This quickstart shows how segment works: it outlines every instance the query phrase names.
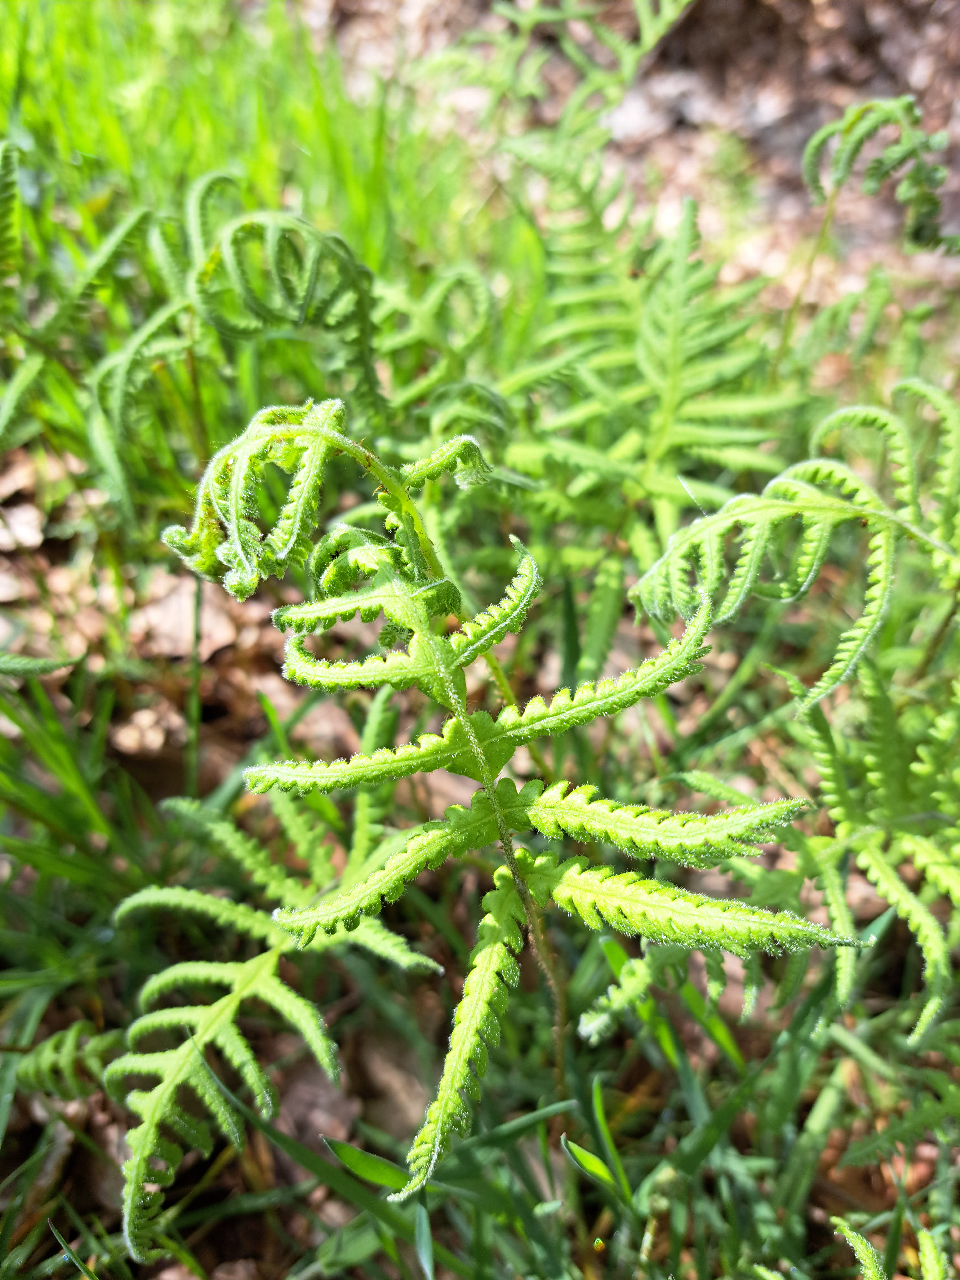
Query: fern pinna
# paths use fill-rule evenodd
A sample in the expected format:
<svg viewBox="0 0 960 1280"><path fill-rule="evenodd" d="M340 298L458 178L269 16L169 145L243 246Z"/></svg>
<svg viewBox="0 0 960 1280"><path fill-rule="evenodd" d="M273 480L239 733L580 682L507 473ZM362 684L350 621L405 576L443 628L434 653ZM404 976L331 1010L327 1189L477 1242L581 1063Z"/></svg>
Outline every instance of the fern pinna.
<svg viewBox="0 0 960 1280"><path fill-rule="evenodd" d="M515 540L518 568L501 601L472 618L464 618L456 589L443 575L412 492L450 471L464 484L483 478L485 463L470 437L457 438L421 460L395 470L345 433L341 402L263 410L237 442L214 459L201 485L193 528L168 530L165 540L195 568L245 596L263 575L305 566L312 599L277 610L276 625L289 630L284 673L292 680L330 693L360 687L420 690L448 716L439 734L424 734L413 743L329 763L283 762L253 766L245 774L251 790L322 791L361 787L443 767L481 784L469 809L453 805L442 819L416 829L380 869L311 903L279 907L270 926L305 947L362 925L426 868L489 848L495 889L488 895L439 1090L409 1156L410 1180L399 1199L423 1186L455 1134L469 1127L468 1099L476 1090L516 969L524 924L552 983L556 977L540 914L550 900L594 929L608 928L653 939L746 954L758 949L778 951L847 941L789 913L774 914L689 893L667 881L614 870L592 854L564 859L555 843L567 835L584 844L611 846L643 862L655 857L686 866L709 866L795 816L801 807L793 800L706 816L663 812L596 799L591 788L530 781L520 789L502 773L519 746L623 710L697 670L711 613L705 602L685 632L657 656L619 678L559 691L549 703L537 697L522 709L508 704L496 718L483 710L468 712L464 670L522 624L541 586L531 555ZM338 525L310 545L324 465L335 453L350 457L379 483L385 533ZM352 615L370 621L383 614L379 651L359 661L330 663L311 652L309 637ZM266 538L251 518L257 485L271 460L293 473L288 502ZM545 838L538 853L516 847L515 835L532 831ZM461 624L447 634L451 615Z"/></svg>

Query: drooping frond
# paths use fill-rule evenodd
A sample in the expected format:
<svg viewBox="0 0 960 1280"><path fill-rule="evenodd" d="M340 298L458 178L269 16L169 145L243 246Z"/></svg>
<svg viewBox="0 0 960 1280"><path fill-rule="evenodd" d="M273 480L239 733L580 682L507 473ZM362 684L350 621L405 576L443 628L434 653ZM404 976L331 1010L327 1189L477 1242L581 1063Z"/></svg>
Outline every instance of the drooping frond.
<svg viewBox="0 0 960 1280"><path fill-rule="evenodd" d="M463 624L460 630L451 635L450 642L455 659L459 665L465 667L502 640L510 632L518 632L524 623L528 609L540 591L542 584L536 563L517 538L510 539L521 558L517 571L500 602L491 606Z"/></svg>
<svg viewBox="0 0 960 1280"><path fill-rule="evenodd" d="M599 930L608 926L627 935L640 934L656 943L677 943L695 949L723 949L745 957L759 950L777 953L818 946L854 945L853 939L840 937L785 910L774 914L732 901L713 899L687 892L665 882L641 879L634 873L614 874L610 867L587 867L583 859L572 859L551 868L548 859L537 859L537 871L558 906L583 920L589 928Z"/></svg>
<svg viewBox="0 0 960 1280"><path fill-rule="evenodd" d="M816 454L820 445L830 432L847 426L858 428L875 428L887 438L889 455L896 468L894 479L897 500L912 523L919 525L922 519L920 511L917 478L912 444L907 426L902 419L892 412L880 406L853 405L841 408L830 414L817 425L810 438L810 451Z"/></svg>
<svg viewBox="0 0 960 1280"><path fill-rule="evenodd" d="M209 1123L187 1112L178 1095L183 1087L189 1087L211 1115L217 1128L230 1142L241 1142L241 1122L212 1080L202 1054L213 1045L253 1092L262 1115L273 1114L273 1088L235 1023L243 1001L256 998L272 1006L299 1032L324 1070L334 1079L339 1071L335 1053L314 1007L282 983L275 974L280 951L274 948L244 963L214 964L195 962L172 966L150 980L140 997L143 1004L181 984L228 986L230 992L209 1005L168 1008L143 1014L127 1032L128 1052L108 1065L103 1077L109 1091L140 1117L140 1123L126 1134L131 1155L124 1165L123 1227L128 1250L137 1261L145 1262L163 1256L153 1241L153 1222L162 1205L162 1188L171 1184L186 1148L198 1148L207 1155L213 1147ZM183 1037L174 1048L138 1053L137 1044L145 1036L164 1032ZM122 1082L129 1076L156 1078L155 1086L125 1093Z"/></svg>
<svg viewBox="0 0 960 1280"><path fill-rule="evenodd" d="M282 575L288 563L301 564L309 554L324 466L339 440L344 408L337 400L303 409L268 408L259 412L242 435L225 447L213 458L199 487L192 531L173 525L164 532L163 539L197 574L219 581L240 600L254 592L261 576ZM255 489L270 462L295 475L286 502L272 533L265 539L256 524Z"/></svg>
<svg viewBox="0 0 960 1280"><path fill-rule="evenodd" d="M81 1019L65 1029L54 1033L21 1058L17 1065L17 1087L26 1090L35 1090L64 1099L78 1099L88 1095L101 1086L106 1064L124 1050L125 1034L121 1029L98 1034L92 1023Z"/></svg>
<svg viewBox="0 0 960 1280"><path fill-rule="evenodd" d="M487 913L479 925L478 939L456 1013L454 1027L436 1099L430 1104L425 1121L407 1156L411 1182L391 1199L406 1199L426 1183L449 1146L453 1133L467 1133L470 1125L469 1101L479 1096L479 1081L486 1072L488 1046L495 1046L501 1037L499 1020L506 1008L508 989L519 980L519 968L513 954L523 946L519 925L524 917L521 901L506 868L501 867L495 874L496 888L483 899Z"/></svg>
<svg viewBox="0 0 960 1280"><path fill-rule="evenodd" d="M805 807L804 802L793 800L737 808L711 815L651 810L643 806L620 805L604 799L593 800L597 788L582 786L568 793L568 782L559 782L548 789L527 808L530 824L554 839L566 834L578 840L607 842L640 859L659 857L692 866L715 866L721 859L744 853L743 843L760 840L776 827L790 824Z"/></svg>
<svg viewBox="0 0 960 1280"><path fill-rule="evenodd" d="M836 140L829 164L830 196L834 196L849 180L857 160L867 142L884 130L896 129L896 137L868 162L862 186L867 194L876 194L884 182L899 172L901 176L895 190L897 200L908 208L904 236L906 248L914 250L941 247L955 253L960 245L957 235L943 236L940 226L941 202L936 193L946 179L946 167L931 160L932 154L943 149L947 141L946 134L927 135L922 128L922 117L913 95L876 99L850 106L842 118L825 124L811 136L805 148L802 163L803 175L816 204L828 199L822 176L828 144Z"/></svg>
<svg viewBox="0 0 960 1280"><path fill-rule="evenodd" d="M375 420L383 418L385 406L374 364L374 337L372 276L339 236L324 233L305 220L288 213L261 211L242 214L223 226L203 260L196 260L200 232L194 233L194 269L188 277L188 295L199 315L221 333L243 341L270 328L309 325L329 332L345 348L358 380L354 395L360 407ZM209 230L204 229L203 242L208 244Z"/></svg>
<svg viewBox="0 0 960 1280"><path fill-rule="evenodd" d="M916 938L925 963L925 977L929 995L911 1036L911 1043L919 1043L941 1009L950 977L950 961L942 928L934 916L905 885L874 839L864 843L857 851L857 863L887 901L907 924Z"/></svg>
<svg viewBox="0 0 960 1280"><path fill-rule="evenodd" d="M960 405L941 389L919 378L907 378L895 384L893 394L903 393L914 397L930 406L941 419L940 446L936 474L932 490L937 503L935 517L936 536L956 552L960 552Z"/></svg>

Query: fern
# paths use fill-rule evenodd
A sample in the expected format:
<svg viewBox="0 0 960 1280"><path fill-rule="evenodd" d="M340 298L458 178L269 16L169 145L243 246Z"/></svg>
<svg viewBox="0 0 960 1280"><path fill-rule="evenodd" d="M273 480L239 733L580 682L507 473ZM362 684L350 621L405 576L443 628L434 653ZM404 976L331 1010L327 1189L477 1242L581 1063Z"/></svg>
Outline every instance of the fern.
<svg viewBox="0 0 960 1280"><path fill-rule="evenodd" d="M123 1049L124 1033L119 1030L98 1033L91 1022L79 1019L64 1030L54 1033L25 1055L17 1065L17 1086L22 1089L35 1090L64 1099L77 1099L87 1096L102 1084L105 1068Z"/></svg>
<svg viewBox="0 0 960 1280"><path fill-rule="evenodd" d="M424 459L395 469L342 433L343 406L329 403L260 413L243 437L213 460L201 485L193 531L171 530L166 539L189 562L243 597L268 572L283 573L287 559L276 555L277 526L264 536L249 518L258 477L268 457L295 471L300 515L293 522L280 512L284 546L297 546L297 562L308 566L312 600L277 610L276 624L292 630L285 667L287 676L324 690L415 686L450 715L440 735L423 735L415 743L329 764L290 762L253 766L246 775L252 789L324 790L375 786L417 771L444 767L481 783L470 809L453 806L443 819L414 832L381 868L311 906L290 900L274 913L274 923L306 947L376 914L425 868L497 844L496 890L460 1006L440 1091L410 1154L411 1180L401 1198L423 1185L454 1134L468 1124L462 1091L473 1092L470 1064L483 1075L483 1035L493 1035L520 942L517 921L525 919L545 970L553 972L538 913L549 897L596 929L605 921L624 931L699 946L778 950L843 941L797 918L704 899L638 876L515 851L513 836L534 827L554 836L567 831L612 843L644 857L658 854L706 866L799 811L791 802L706 818L664 814L592 800L592 793L530 782L521 789L498 776L520 745L621 711L695 670L711 615L705 603L685 633L658 656L620 678L560 691L549 704L537 697L522 710L509 704L495 719L484 711L468 712L463 668L522 625L540 584L533 558L515 541L521 563L502 600L446 635L434 623L460 611L459 592L445 577L411 491L469 467L471 481L484 470L476 443L468 438L442 445ZM317 511L326 458L335 451L349 455L379 482L385 535L338 526L311 546L310 513ZM356 613L369 621L382 612L381 653L356 662L328 663L307 649L307 636Z"/></svg>
<svg viewBox="0 0 960 1280"><path fill-rule="evenodd" d="M698 599L690 578L698 573L704 590L713 594L724 588L717 616L720 621L734 617L751 592L785 600L799 600L807 594L824 564L837 529L856 522L871 531L866 556L867 577L863 611L858 621L841 636L831 664L805 698L807 708L824 697L853 672L881 626L893 589L897 539L904 533L927 555L937 578L945 585L960 577L960 561L954 548L939 536L953 516L922 516L918 506L914 450L903 421L883 409L857 408L842 411L822 423L813 440L845 421L877 427L894 441L893 459L897 464L896 503L889 505L849 468L829 458L815 458L790 467L769 483L761 495L736 496L715 514L695 521L672 537L664 556L645 574L631 596L656 618L667 619L676 611L688 616ZM949 432L941 452L948 459L939 465L949 470L956 447L956 420L944 403ZM739 538L741 543L732 573L727 574L726 551L729 538ZM902 386L918 395L916 379ZM773 567L772 577L765 581L762 576L767 564ZM795 528L797 535L792 549L787 538Z"/></svg>
<svg viewBox="0 0 960 1280"><path fill-rule="evenodd" d="M162 1188L172 1184L186 1145L209 1155L214 1141L208 1123L186 1112L178 1093L188 1086L209 1111L218 1130L227 1140L240 1146L242 1129L240 1118L211 1080L203 1054L208 1047L217 1049L253 1093L262 1115L271 1116L274 1104L273 1088L235 1024L243 1000L258 999L274 1007L303 1038L319 1063L333 1079L339 1074L336 1055L313 1006L282 983L275 974L280 951L274 948L244 963L187 962L174 965L150 981L140 994L141 1007L148 1007L152 1000L179 984L227 986L229 993L209 1005L172 1007L142 1014L126 1033L129 1052L112 1062L104 1074L107 1088L141 1119L126 1135L131 1155L124 1165L124 1234L130 1254L139 1261L153 1261L165 1252L153 1244L152 1225L163 1204ZM150 1052L138 1050L139 1040L158 1032L181 1033L184 1037L177 1047ZM122 1082L130 1075L153 1077L159 1082L149 1089L122 1090ZM159 1187L148 1191L146 1183Z"/></svg>
<svg viewBox="0 0 960 1280"><path fill-rule="evenodd" d="M827 123L810 138L803 155L803 174L816 203L823 203L837 194L849 181L858 158L866 144L883 130L895 129L898 135L895 141L889 142L867 164L862 185L867 194L876 194L886 180L900 173L895 197L907 210L904 238L906 247L913 250L943 247L949 252L957 252L960 246L957 236L944 236L940 229L941 202L936 193L947 177L946 167L932 162L931 156L947 146L947 134L928 135L920 128L921 114L912 95L899 97L873 100L851 106L841 119ZM836 139L829 165L830 191L825 190L822 173L827 146Z"/></svg>
<svg viewBox="0 0 960 1280"><path fill-rule="evenodd" d="M408 1157L410 1181L396 1199L406 1198L426 1183L455 1133L468 1134L472 1123L468 1101L479 1096L478 1081L486 1072L488 1047L496 1047L500 1038L499 1020L507 1006L508 988L517 984L520 972L514 955L522 949L523 906L507 868L503 867L495 875L496 888L482 900L487 913L482 919L460 1001L436 1099L430 1105L423 1126L415 1138Z"/></svg>
<svg viewBox="0 0 960 1280"><path fill-rule="evenodd" d="M753 284L724 292L714 289L717 271L693 257L697 243L695 205L687 200L678 233L648 253L639 280L632 279L629 262L617 258L618 283L557 290L553 302L571 313L541 331L541 341L564 350L594 334L593 342L581 352L574 346L561 375L577 393L571 406L541 419L530 439L511 445L505 456L508 464L537 478L551 477L533 499L550 518L606 527L626 541L644 568L654 557L657 537L664 546L683 512L694 503L717 507L731 495L731 489L697 474L681 475L692 467L717 474L778 471L777 456L758 447L778 434L774 423L799 402L794 394L770 394L751 386L751 374L763 358L763 347L744 336L752 321L739 313L757 288ZM537 385L536 368L511 375L510 386ZM620 501L591 502L615 480ZM550 366L549 379L555 383L562 370ZM618 302L620 310L610 310L608 300Z"/></svg>
<svg viewBox="0 0 960 1280"><path fill-rule="evenodd" d="M212 1082L202 1051L214 1047L252 1090L263 1116L273 1114L273 1090L236 1022L243 1001L258 1000L270 1005L300 1034L322 1068L334 1079L339 1070L335 1052L314 1006L281 981L277 974L279 958L296 947L296 939L272 921L269 913L243 903L181 887L147 887L125 899L114 914L119 925L139 912L165 910L181 916L194 915L266 945L267 949L244 963L187 962L174 964L150 979L139 995L144 1014L126 1032L127 1053L113 1061L102 1075L109 1089L142 1119L128 1135L132 1156L125 1166L124 1232L131 1254L140 1261L159 1257L165 1251L154 1244L154 1220L162 1206L162 1191L144 1191L144 1182L170 1186L187 1145L209 1154L213 1140L210 1124L185 1110L180 1091L185 1086L193 1091L212 1116L216 1128L231 1142L241 1142L240 1118ZM169 812L210 839L274 900L292 908L312 901L333 879L329 860L312 857L318 833L299 816L292 824L295 850L315 873L307 884L284 872L262 845L193 800L167 801ZM433 961L412 951L406 942L374 920L364 920L348 934L319 935L312 946L316 951L348 941L406 970L441 970ZM183 986L227 986L229 993L210 1004L148 1010L152 1003ZM151 1052L139 1050L139 1041L160 1033L185 1036L176 1047ZM123 1082L130 1076L156 1078L152 1089L124 1093ZM36 1052L40 1066L47 1062L44 1043ZM60 1050L54 1043L49 1052L55 1059Z"/></svg>

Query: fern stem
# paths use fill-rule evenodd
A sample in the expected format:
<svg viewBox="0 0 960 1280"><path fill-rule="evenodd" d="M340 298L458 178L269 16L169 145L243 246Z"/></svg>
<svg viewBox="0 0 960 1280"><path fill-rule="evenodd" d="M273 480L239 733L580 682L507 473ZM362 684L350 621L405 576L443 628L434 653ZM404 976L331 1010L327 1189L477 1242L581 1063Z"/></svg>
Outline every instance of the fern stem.
<svg viewBox="0 0 960 1280"><path fill-rule="evenodd" d="M558 1098L563 1098L567 1095L565 1064L566 1027L568 1019L566 991L558 973L556 962L543 929L542 919L518 864L509 830L504 829L501 834L500 843L505 863L509 869L526 915L530 940L538 962L550 988L554 1006L554 1019L553 1034L555 1061L555 1076Z"/></svg>
<svg viewBox="0 0 960 1280"><path fill-rule="evenodd" d="M921 662L909 682L913 684L920 682L927 674L960 608L960 580L954 585L952 602L949 609L926 646Z"/></svg>
<svg viewBox="0 0 960 1280"><path fill-rule="evenodd" d="M184 788L187 795L194 798L198 797L199 775L199 738L201 711L200 684L201 674L200 652L203 580L198 576L196 581L194 601L193 632L191 659L191 680L187 698L187 712L188 732L184 766Z"/></svg>
<svg viewBox="0 0 960 1280"><path fill-rule="evenodd" d="M804 298L811 283L816 262L826 246L834 217L840 189L838 184L830 192L816 241L807 262L801 283L793 300L785 322L780 344L775 355L771 371L771 378L775 381L778 376L780 366L791 342Z"/></svg>

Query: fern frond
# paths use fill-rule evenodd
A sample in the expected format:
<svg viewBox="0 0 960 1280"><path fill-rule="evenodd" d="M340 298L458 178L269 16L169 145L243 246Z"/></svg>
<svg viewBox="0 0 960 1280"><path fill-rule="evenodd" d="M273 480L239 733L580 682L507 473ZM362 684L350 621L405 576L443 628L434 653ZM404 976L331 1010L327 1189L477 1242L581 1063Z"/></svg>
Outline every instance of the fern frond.
<svg viewBox="0 0 960 1280"><path fill-rule="evenodd" d="M462 624L461 630L451 635L450 642L455 660L459 665L465 667L502 640L510 632L518 632L525 620L528 609L540 591L542 584L536 563L517 538L510 539L521 558L518 568L501 601Z"/></svg>
<svg viewBox="0 0 960 1280"><path fill-rule="evenodd" d="M960 831L953 827L944 837L952 842L950 849L943 849L932 840L922 836L902 836L900 842L903 851L909 855L917 869L923 872L925 878L956 906L960 909Z"/></svg>
<svg viewBox="0 0 960 1280"><path fill-rule="evenodd" d="M523 906L506 868L501 867L495 874L496 888L485 896L483 904L487 912L479 926L478 938L460 1001L438 1091L407 1157L411 1181L390 1199L405 1200L427 1182L455 1133L467 1134L470 1126L469 1101L479 1096L479 1080L486 1073L488 1046L496 1046L500 1037L500 1019L506 1008L508 989L519 981L519 968L513 954L523 945L519 926L524 918Z"/></svg>
<svg viewBox="0 0 960 1280"><path fill-rule="evenodd" d="M793 800L737 808L711 815L651 810L643 806L618 805L606 799L593 800L597 788L585 785L567 793L569 784L563 781L550 787L527 808L530 823L550 838L558 838L565 834L582 841L607 842L639 859L664 858L690 866L714 866L722 859L743 854L743 843L760 840L778 826L786 826L802 812L805 802Z"/></svg>
<svg viewBox="0 0 960 1280"><path fill-rule="evenodd" d="M445 969L430 957L414 950L403 937L391 931L378 919L364 917L359 920L353 929L345 933L339 931L332 937L320 931L310 945L310 949L342 942L347 942L360 947L404 971L413 972L430 972L443 975Z"/></svg>
<svg viewBox="0 0 960 1280"><path fill-rule="evenodd" d="M49 1036L21 1058L17 1065L16 1079L18 1089L39 1091L63 1099L78 1099L86 1096L101 1086L105 1066L123 1050L126 1035L121 1029L98 1034L91 1022L83 1020L73 1023L68 1027Z"/></svg>
<svg viewBox="0 0 960 1280"><path fill-rule="evenodd" d="M188 278L188 294L199 315L222 334L243 341L271 327L311 325L331 333L345 349L357 381L353 399L376 420L384 418L385 404L375 369L372 276L339 236L323 233L303 219L287 213L260 211L240 215L223 226L214 244ZM250 246L259 246L263 257L255 279L247 261ZM204 243L210 232L203 230Z"/></svg>
<svg viewBox="0 0 960 1280"><path fill-rule="evenodd" d="M932 490L937 502L935 524L937 538L960 553L960 407L955 400L942 390L918 378L907 378L893 385L893 394L902 393L912 396L930 405L941 419L942 425L941 440L936 475Z"/></svg>
<svg viewBox="0 0 960 1280"><path fill-rule="evenodd" d="M943 246L949 252L957 252L957 236L943 236L940 226L941 202L936 193L946 179L945 166L931 162L931 155L946 146L946 134L927 135L920 126L922 118L913 95L904 96L876 99L851 106L840 120L829 122L811 137L804 151L802 167L804 177L816 203L823 203L828 197L820 174L827 145L834 137L837 142L829 167L832 199L849 180L858 157L866 143L883 130L896 129L897 135L866 166L862 189L869 194L876 194L883 182L908 166L895 189L896 200L908 207L904 237L908 251Z"/></svg>
<svg viewBox="0 0 960 1280"><path fill-rule="evenodd" d="M114 919L117 924L123 923L134 913L144 910L167 910L177 914L184 912L201 915L222 927L234 929L246 936L259 939L273 946L283 945L288 940L280 929L272 923L269 915L252 907L210 894L177 886L150 886L129 896L115 909Z"/></svg>
<svg viewBox="0 0 960 1280"><path fill-rule="evenodd" d="M928 1230L921 1228L918 1235L921 1275L921 1280L948 1280L949 1271L946 1258L933 1234Z"/></svg>
<svg viewBox="0 0 960 1280"><path fill-rule="evenodd" d="M840 1217L832 1217L831 1222L836 1232L844 1237L850 1245L862 1269L862 1280L886 1280L886 1274L881 1257L875 1248L861 1235L851 1228Z"/></svg>
<svg viewBox="0 0 960 1280"><path fill-rule="evenodd" d="M689 578L698 572L704 589L712 595L725 588L715 620L726 621L740 609L751 591L795 601L810 589L824 563L835 529L852 521L863 522L872 530L866 559L867 577L863 611L858 621L841 636L831 664L807 695L803 706L810 708L851 675L882 623L892 593L897 536L904 526L913 536L924 540L923 530L901 521L853 471L826 458L794 465L770 482L761 496L739 495L714 515L702 518L672 536L664 555L629 593L652 616L667 619L675 612L687 615L696 598ZM794 523L799 524L799 541L788 573L783 573L777 562L778 537ZM726 572L727 540L739 534L742 541L735 567L728 579ZM775 578L770 585L759 582L767 558L774 560Z"/></svg>
<svg viewBox="0 0 960 1280"><path fill-rule="evenodd" d="M20 248L16 230L17 198L16 174L19 149L8 139L0 142L0 280L16 272ZM4 281L0 286L5 295L9 287Z"/></svg>
<svg viewBox="0 0 960 1280"><path fill-rule="evenodd" d="M713 899L690 893L664 882L640 879L635 873L615 874L609 867L586 867L583 859L572 859L551 870L544 859L537 859L537 867L558 906L581 919L590 929L599 930L609 925L624 935L641 934L655 943L678 943L692 949L723 949L745 957L761 949L775 954L817 946L856 945L852 938L842 938L785 910L775 914L743 906L738 902Z"/></svg>
<svg viewBox="0 0 960 1280"><path fill-rule="evenodd" d="M231 822L216 816L208 811L197 801L180 797L165 801L164 808L205 833L234 861L249 874L253 882L261 886L270 897L290 906L301 905L310 899L315 891L286 873L283 868L273 861L266 849L255 840L245 835Z"/></svg>
<svg viewBox="0 0 960 1280"><path fill-rule="evenodd" d="M581 686L573 694L562 688L548 705L537 696L522 711L507 706L495 721L485 712L476 712L467 718L471 734L479 744L495 776L519 746L541 737L561 733L602 716L615 715L644 698L652 697L700 668L697 660L703 655L703 640L710 623L710 608L704 604L679 638L673 640L664 651L620 677ZM414 743L391 750L382 749L367 757L355 756L349 761L299 763L287 762L249 767L244 774L249 789L260 793L274 786L297 791L316 789L324 791L368 785L442 767L480 781L474 748L459 717L446 721L442 736L426 734Z"/></svg>
<svg viewBox="0 0 960 1280"><path fill-rule="evenodd" d="M444 822L429 823L408 841L404 849L390 857L383 867L343 893L321 901L317 906L300 910L279 910L273 914L277 924L297 937L306 946L320 930L332 932L341 922L348 929L353 928L362 916L378 915L383 903L397 900L406 884L428 867L437 867L449 856L459 856L468 851L481 849L498 838L499 830L493 803L485 793L478 791L469 810L456 805L447 809ZM496 803L501 813L520 830L529 826L526 816L527 805L538 790L538 783L529 783L518 793L510 780L504 778L496 787Z"/></svg>
<svg viewBox="0 0 960 1280"><path fill-rule="evenodd" d="M580 1017L578 1028L579 1035L594 1047L611 1035L622 1018L644 1000L654 977L651 967L644 957L628 959L623 966L616 982L610 985L605 994L597 999Z"/></svg>
<svg viewBox="0 0 960 1280"><path fill-rule="evenodd" d="M212 1081L202 1054L208 1046L216 1047L252 1090L262 1114L273 1114L273 1093L269 1081L234 1024L243 1000L260 999L274 1007L304 1038L323 1069L334 1078L339 1070L335 1054L313 1007L275 977L280 951L276 948L241 964L176 964L154 978L144 991L147 1001L183 982L230 986L230 992L209 1005L176 1007L143 1014L127 1033L128 1052L108 1065L103 1077L109 1091L140 1117L140 1123L126 1133L131 1156L124 1166L123 1226L126 1244L135 1261L151 1261L163 1255L153 1241L153 1224L162 1204L162 1188L171 1184L186 1147L196 1147L208 1155L213 1146L209 1123L186 1112L177 1094L188 1086L209 1111L216 1126L230 1142L241 1142L241 1122ZM141 1053L136 1050L139 1040L156 1032L187 1033L176 1048ZM129 1076L157 1078L158 1083L148 1090L136 1089L124 1095L123 1080ZM159 1187L148 1191L146 1183Z"/></svg>
<svg viewBox="0 0 960 1280"><path fill-rule="evenodd" d="M939 1013L944 1001L950 975L950 962L945 940L940 924L932 914L906 886L886 859L876 842L868 842L858 849L856 856L858 865L876 887L882 896L906 923L916 938L925 963L925 978L929 996L910 1038L910 1044L919 1043Z"/></svg>
<svg viewBox="0 0 960 1280"><path fill-rule="evenodd" d="M854 921L846 898L845 887L835 864L821 866L820 882L822 886L830 925L834 932L844 936L852 936L854 931ZM856 954L854 950L838 949L835 955L835 995L840 1008L845 1008L852 996L856 973Z"/></svg>
<svg viewBox="0 0 960 1280"><path fill-rule="evenodd" d="M845 426L864 428L871 427L880 431L888 440L890 457L896 467L895 489L898 500L906 509L909 518L916 526L921 523L917 477L912 445L906 424L895 414L879 406L854 405L838 409L820 422L811 434L810 449L815 453L826 435Z"/></svg>
<svg viewBox="0 0 960 1280"><path fill-rule="evenodd" d="M577 668L577 679L581 682L595 681L601 674L609 654L613 639L622 616L624 601L622 558L610 556L604 559L597 570L587 610L581 654Z"/></svg>

